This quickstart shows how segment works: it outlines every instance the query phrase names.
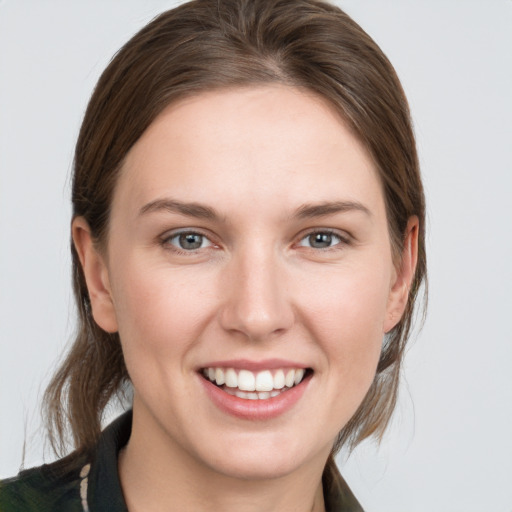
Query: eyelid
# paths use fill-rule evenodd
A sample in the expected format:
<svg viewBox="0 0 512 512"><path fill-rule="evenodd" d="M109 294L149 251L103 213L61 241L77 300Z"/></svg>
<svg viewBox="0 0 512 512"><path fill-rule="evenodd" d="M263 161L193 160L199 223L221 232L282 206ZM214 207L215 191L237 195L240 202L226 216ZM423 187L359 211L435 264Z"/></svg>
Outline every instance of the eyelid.
<svg viewBox="0 0 512 512"><path fill-rule="evenodd" d="M311 249L315 251L326 251L339 249L341 248L337 246L345 246L351 244L353 238L345 231L341 231L337 229L329 228L312 228L299 234L297 244L299 244L306 238L312 235L317 234L327 234L332 235L338 238L340 242L329 247L325 248L314 248L306 246L301 246L307 249Z"/></svg>
<svg viewBox="0 0 512 512"><path fill-rule="evenodd" d="M192 255L206 249L215 248L219 248L219 244L215 241L215 237L209 232L201 228L191 227L185 227L166 231L158 237L160 245L174 252L188 255ZM306 238L317 233L333 235L341 241L332 246L325 248L317 248L302 246L306 249L310 249L316 252L334 250L339 250L343 247L352 243L352 237L348 232L333 228L320 227L316 228L311 228L301 232L296 238L295 246L299 245ZM191 250L183 250L168 241L182 234L196 234L204 237L211 243L208 247Z"/></svg>
<svg viewBox="0 0 512 512"><path fill-rule="evenodd" d="M200 251L214 247L218 247L218 244L213 240L213 236L211 234L200 228L190 227L180 228L167 231L158 237L160 245L169 250L179 254L194 255ZM175 245L170 243L170 240L184 234L194 234L199 235L207 239L210 243L209 247L200 248L193 250L184 250Z"/></svg>

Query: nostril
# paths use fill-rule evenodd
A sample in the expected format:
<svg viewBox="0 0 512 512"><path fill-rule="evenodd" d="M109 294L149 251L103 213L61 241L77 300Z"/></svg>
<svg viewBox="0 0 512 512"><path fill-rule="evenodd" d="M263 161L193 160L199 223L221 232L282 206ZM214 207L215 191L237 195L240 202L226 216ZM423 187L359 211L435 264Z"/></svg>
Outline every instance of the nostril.
<svg viewBox="0 0 512 512"><path fill-rule="evenodd" d="M281 280L274 269L262 272L268 265L254 263L251 272L251 276L243 280L238 273L233 280L232 287L228 287L228 292L224 288L224 293L230 293L219 311L219 321L223 329L229 332L243 334L249 341L262 341L282 334L289 330L294 323L295 315L293 309L284 291L287 287L280 284Z"/></svg>

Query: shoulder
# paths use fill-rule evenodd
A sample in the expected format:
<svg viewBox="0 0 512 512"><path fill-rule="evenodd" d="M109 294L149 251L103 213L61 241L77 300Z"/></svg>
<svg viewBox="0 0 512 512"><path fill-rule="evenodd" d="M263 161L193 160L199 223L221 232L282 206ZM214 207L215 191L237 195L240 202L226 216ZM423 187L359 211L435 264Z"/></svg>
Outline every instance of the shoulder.
<svg viewBox="0 0 512 512"><path fill-rule="evenodd" d="M16 477L0 481L0 512L88 512L92 509L96 512L127 512L118 475L117 459L119 452L128 441L131 431L131 411L127 411L113 422L103 431L97 444L89 453L74 453L54 463L23 471Z"/></svg>
<svg viewBox="0 0 512 512"><path fill-rule="evenodd" d="M83 512L81 496L81 482L88 467L86 457L75 454L71 455L54 463L34 468L21 472L16 477L0 481L0 512L54 512L58 511L75 512Z"/></svg>
<svg viewBox="0 0 512 512"><path fill-rule="evenodd" d="M362 507L341 475L332 456L330 456L325 467L323 477L323 487L326 512L364 512Z"/></svg>

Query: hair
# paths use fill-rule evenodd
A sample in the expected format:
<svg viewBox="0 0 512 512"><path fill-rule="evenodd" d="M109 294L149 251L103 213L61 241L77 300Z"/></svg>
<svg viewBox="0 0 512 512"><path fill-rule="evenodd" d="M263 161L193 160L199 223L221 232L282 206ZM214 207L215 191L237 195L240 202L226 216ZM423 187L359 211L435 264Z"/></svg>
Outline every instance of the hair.
<svg viewBox="0 0 512 512"><path fill-rule="evenodd" d="M343 445L353 446L372 435L381 438L396 405L402 359L413 321L416 300L422 283L426 283L425 226L425 205L413 130L406 98L393 67L375 42L346 14L335 6L316 0L194 0L160 15L141 30L119 50L101 76L88 105L78 138L74 160L72 191L73 217L81 216L86 220L99 247L105 247L113 193L126 156L135 143L154 120L169 104L185 97L216 89L272 84L281 84L306 89L327 100L362 142L373 159L384 193L389 233L395 262L398 266L408 220L412 215L419 218L418 261L405 312L399 322L385 337L375 377L367 394L356 412L339 434L333 453ZM94 321L84 275L76 250L71 243L74 293L78 310L76 339L45 392L44 413L52 447L57 454L65 451L70 432L74 449L89 450L99 438L104 410L130 383L118 334L105 333Z"/></svg>

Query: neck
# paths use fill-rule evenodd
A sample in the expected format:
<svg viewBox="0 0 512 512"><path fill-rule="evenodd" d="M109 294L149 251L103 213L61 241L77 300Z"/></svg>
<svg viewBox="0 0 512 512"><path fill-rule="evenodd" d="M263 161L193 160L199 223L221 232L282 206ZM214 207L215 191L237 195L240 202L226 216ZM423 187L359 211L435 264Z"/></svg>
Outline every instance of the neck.
<svg viewBox="0 0 512 512"><path fill-rule="evenodd" d="M325 512L322 484L322 476L325 460L316 461L298 468L291 473L271 478L237 478L212 469L191 456L180 446L169 442L168 436L152 429L148 432L147 425L139 425L135 415L130 440L119 456L119 475L129 512L153 512L165 510L170 512L188 510L239 512Z"/></svg>

